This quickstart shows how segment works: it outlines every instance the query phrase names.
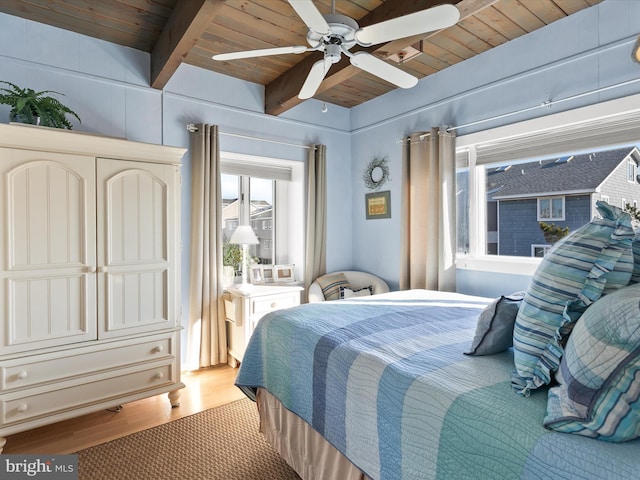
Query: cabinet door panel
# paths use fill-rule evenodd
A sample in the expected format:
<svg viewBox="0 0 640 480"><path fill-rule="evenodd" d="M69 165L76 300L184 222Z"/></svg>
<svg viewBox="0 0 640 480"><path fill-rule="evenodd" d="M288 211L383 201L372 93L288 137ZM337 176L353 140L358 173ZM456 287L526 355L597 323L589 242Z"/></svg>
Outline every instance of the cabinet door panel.
<svg viewBox="0 0 640 480"><path fill-rule="evenodd" d="M176 194L176 171L173 166L131 162L106 159L98 159L98 234L103 243L98 245L99 267L98 271L99 307L100 339L154 330L162 326L175 327L175 260L173 250L175 234L175 211L171 208Z"/></svg>
<svg viewBox="0 0 640 480"><path fill-rule="evenodd" d="M0 210L6 231L0 238L0 251L4 252L0 261L0 310L7 323L0 333L0 354L96 339L96 285L93 270L95 264L95 159L91 157L0 148L0 169L1 179Z"/></svg>

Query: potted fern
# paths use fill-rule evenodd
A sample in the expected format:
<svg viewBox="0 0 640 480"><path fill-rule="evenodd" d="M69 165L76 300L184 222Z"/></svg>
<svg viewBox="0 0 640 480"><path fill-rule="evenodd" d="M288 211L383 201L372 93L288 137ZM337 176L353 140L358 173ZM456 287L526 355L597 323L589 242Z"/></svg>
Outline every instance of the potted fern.
<svg viewBox="0 0 640 480"><path fill-rule="evenodd" d="M78 115L55 98L46 94L52 93L63 95L58 92L48 90L37 92L29 88L21 88L11 82L1 81L0 82L10 86L10 88L0 88L0 104L5 104L11 107L9 117L10 121L15 122L39 125L58 128L72 129L72 125L66 116L68 114L73 115L80 123L81 121Z"/></svg>

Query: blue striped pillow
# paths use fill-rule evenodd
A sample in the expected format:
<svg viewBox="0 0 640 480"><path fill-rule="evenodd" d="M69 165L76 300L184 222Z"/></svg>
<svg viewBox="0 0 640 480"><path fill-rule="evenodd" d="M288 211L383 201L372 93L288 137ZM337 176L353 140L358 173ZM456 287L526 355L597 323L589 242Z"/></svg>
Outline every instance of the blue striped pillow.
<svg viewBox="0 0 640 480"><path fill-rule="evenodd" d="M632 248L634 263L633 271L630 283L640 283L640 233L637 233L632 242Z"/></svg>
<svg viewBox="0 0 640 480"><path fill-rule="evenodd" d="M633 257L631 249L631 242L634 235L629 214L600 200L596 205L603 218L597 218L574 232L552 247L545 256L534 274L516 318L513 337L515 369L511 383L516 392L526 396L534 389L550 383L550 375L558 368L563 351L562 340L567 338L575 322L586 309L602 295L628 285L633 268Z"/></svg>
<svg viewBox="0 0 640 480"><path fill-rule="evenodd" d="M555 430L615 442L627 441L640 437L640 342L640 284L634 284L604 297L591 306L578 321L568 341L556 378L560 384L549 390L546 416L543 423L546 427Z"/></svg>

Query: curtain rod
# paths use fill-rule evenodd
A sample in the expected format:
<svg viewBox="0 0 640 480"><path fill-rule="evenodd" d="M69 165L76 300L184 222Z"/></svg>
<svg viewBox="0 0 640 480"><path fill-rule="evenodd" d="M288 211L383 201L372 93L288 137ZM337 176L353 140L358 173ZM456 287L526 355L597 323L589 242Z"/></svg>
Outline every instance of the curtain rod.
<svg viewBox="0 0 640 480"><path fill-rule="evenodd" d="M537 105L519 110L468 123L454 127L449 127L446 131L452 131L486 122L495 120L541 108L551 109L553 105L562 103L609 90L633 84L639 82L640 78L629 80L605 87L603 87L553 101L549 100Z"/></svg>
<svg viewBox="0 0 640 480"><path fill-rule="evenodd" d="M308 149L312 148L308 145L302 145L268 139L252 136L245 135L226 132L219 131L219 134L234 137L265 142L295 147ZM186 125L187 130L191 133L194 133L198 131L197 126L191 123Z"/></svg>
<svg viewBox="0 0 640 480"><path fill-rule="evenodd" d="M553 101L551 100L543 102L541 104L502 114L479 120L465 124L453 127L448 127L445 129L448 133L456 130L496 120L542 108L551 109L553 105L562 103L587 96L640 82L640 78L636 78L612 85L592 90ZM429 131L419 135L419 139L421 140L430 135ZM403 143L409 140L404 138L397 141L397 143Z"/></svg>

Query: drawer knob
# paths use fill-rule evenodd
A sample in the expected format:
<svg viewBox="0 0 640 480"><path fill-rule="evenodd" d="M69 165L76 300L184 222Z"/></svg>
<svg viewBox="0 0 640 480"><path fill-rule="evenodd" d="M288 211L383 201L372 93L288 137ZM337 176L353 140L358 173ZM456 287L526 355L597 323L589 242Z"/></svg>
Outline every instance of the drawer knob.
<svg viewBox="0 0 640 480"><path fill-rule="evenodd" d="M153 348L153 353L159 353L163 352L164 349L162 345L157 345L157 346Z"/></svg>
<svg viewBox="0 0 640 480"><path fill-rule="evenodd" d="M160 380L164 378L164 373L162 372L158 372L154 375L154 379L156 380Z"/></svg>
<svg viewBox="0 0 640 480"><path fill-rule="evenodd" d="M277 306L278 305L277 302L272 302L274 303L271 303L270 307L273 309L275 309Z"/></svg>
<svg viewBox="0 0 640 480"><path fill-rule="evenodd" d="M24 403L22 404L20 404L17 408L18 413L25 413L28 409L28 405Z"/></svg>
<svg viewBox="0 0 640 480"><path fill-rule="evenodd" d="M27 378L28 374L26 371L21 371L17 373L16 378L19 380L23 380Z"/></svg>

